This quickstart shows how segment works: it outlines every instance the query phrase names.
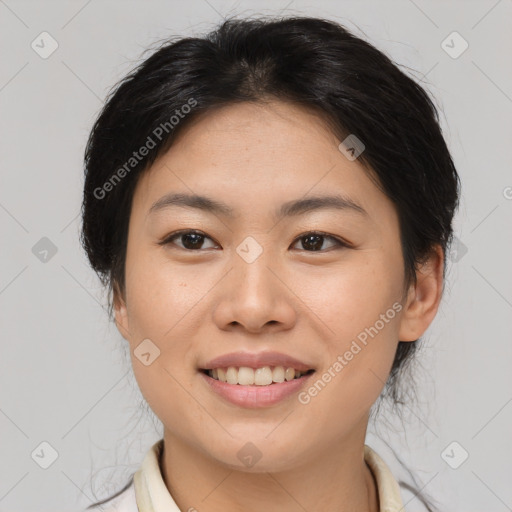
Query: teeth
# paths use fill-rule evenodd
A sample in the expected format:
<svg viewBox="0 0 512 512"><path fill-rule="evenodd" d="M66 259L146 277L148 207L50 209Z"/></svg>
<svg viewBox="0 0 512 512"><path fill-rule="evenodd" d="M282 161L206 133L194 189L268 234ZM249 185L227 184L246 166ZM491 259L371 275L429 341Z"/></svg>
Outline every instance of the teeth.
<svg viewBox="0 0 512 512"><path fill-rule="evenodd" d="M230 367L227 369L226 376L227 382L230 384L237 384L238 382L238 372L236 368L234 367Z"/></svg>
<svg viewBox="0 0 512 512"><path fill-rule="evenodd" d="M285 374L285 380L288 381L293 380L295 377L295 370L292 368L287 368Z"/></svg>
<svg viewBox="0 0 512 512"><path fill-rule="evenodd" d="M272 370L267 366L262 368L258 368L254 373L254 384L257 385L270 385L272 382Z"/></svg>
<svg viewBox="0 0 512 512"><path fill-rule="evenodd" d="M255 384L255 373L253 369L252 368L244 367L240 367L238 371L238 378L237 383L243 385L251 385ZM260 382L256 382L257 385Z"/></svg>
<svg viewBox="0 0 512 512"><path fill-rule="evenodd" d="M284 368L283 366L272 367L266 366L255 370L248 367L240 367L216 368L207 372L209 376L217 380L231 384L248 385L254 385L265 386L274 383L281 383L285 381L290 381L305 374L307 372L301 372L291 367Z"/></svg>
<svg viewBox="0 0 512 512"><path fill-rule="evenodd" d="M279 383L284 382L285 378L285 371L283 367L282 366L278 366L274 368L272 376L272 380L275 382Z"/></svg>

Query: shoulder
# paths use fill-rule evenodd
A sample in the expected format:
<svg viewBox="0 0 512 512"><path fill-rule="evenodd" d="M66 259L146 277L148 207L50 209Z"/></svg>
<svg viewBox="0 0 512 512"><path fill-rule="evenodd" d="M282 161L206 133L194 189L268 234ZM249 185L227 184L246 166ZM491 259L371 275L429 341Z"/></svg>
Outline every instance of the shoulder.
<svg viewBox="0 0 512 512"><path fill-rule="evenodd" d="M159 458L163 448L163 439L160 439L154 443L148 451L140 467L131 477L124 487L115 494L106 499L94 503L81 512L139 512L137 504L137 499L144 500L143 496L148 492L146 487L148 479L153 487L157 486L156 490L160 489L159 482L161 481L164 486L160 471Z"/></svg>
<svg viewBox="0 0 512 512"><path fill-rule="evenodd" d="M398 483L395 479L389 468L381 457L369 446L365 444L364 451L364 457L365 461L371 470L375 480L379 497L381 512L403 512L404 508Z"/></svg>
<svg viewBox="0 0 512 512"><path fill-rule="evenodd" d="M138 512L138 508L136 503L134 483L132 479L129 485L113 498L105 502L101 502L92 507L88 508L81 512Z"/></svg>

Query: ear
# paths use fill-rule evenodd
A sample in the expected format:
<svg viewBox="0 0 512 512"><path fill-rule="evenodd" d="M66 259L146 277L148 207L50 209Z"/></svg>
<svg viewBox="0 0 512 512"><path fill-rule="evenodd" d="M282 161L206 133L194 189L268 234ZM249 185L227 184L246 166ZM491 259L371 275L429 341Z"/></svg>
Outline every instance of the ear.
<svg viewBox="0 0 512 512"><path fill-rule="evenodd" d="M436 245L427 261L416 271L417 283L410 286L408 295L400 323L399 336L399 341L414 341L423 335L433 320L437 312L441 300L443 287L443 276L444 254L441 246Z"/></svg>
<svg viewBox="0 0 512 512"><path fill-rule="evenodd" d="M126 302L124 295L120 291L118 286L115 282L113 289L113 302L115 317L115 322L118 329L122 336L128 341L130 337L129 324Z"/></svg>

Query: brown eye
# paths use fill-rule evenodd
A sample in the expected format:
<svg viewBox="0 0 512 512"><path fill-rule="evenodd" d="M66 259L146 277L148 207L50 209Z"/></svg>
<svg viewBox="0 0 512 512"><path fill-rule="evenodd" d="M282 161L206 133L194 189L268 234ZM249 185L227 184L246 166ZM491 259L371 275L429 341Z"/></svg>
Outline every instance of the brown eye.
<svg viewBox="0 0 512 512"><path fill-rule="evenodd" d="M172 233L158 244L162 245L173 245L178 248L190 251L198 251L204 249L209 249L219 247L212 239L200 231L190 230L183 230ZM326 252L330 249L338 247L349 247L349 244L331 235L321 232L308 232L296 238L295 244L300 243L302 247L297 248L308 252ZM204 245L207 239L214 243L208 247ZM331 246L325 247L325 240L331 240Z"/></svg>
<svg viewBox="0 0 512 512"><path fill-rule="evenodd" d="M312 232L299 236L296 240L302 244L302 249L299 250L305 250L309 252L313 252L318 251L324 252L327 248L321 249L324 245L324 241L328 239L334 241L334 245L330 247L348 247L348 245L337 238L331 235L326 234L321 232Z"/></svg>
<svg viewBox="0 0 512 512"><path fill-rule="evenodd" d="M171 244L175 245L179 248L192 251L202 249L209 248L213 248L211 247L204 247L205 240L213 240L207 236L203 233L198 231L186 230L173 233L162 241L159 245L166 245ZM181 245L176 243L175 244L175 240L181 241ZM216 247L215 243L213 247Z"/></svg>

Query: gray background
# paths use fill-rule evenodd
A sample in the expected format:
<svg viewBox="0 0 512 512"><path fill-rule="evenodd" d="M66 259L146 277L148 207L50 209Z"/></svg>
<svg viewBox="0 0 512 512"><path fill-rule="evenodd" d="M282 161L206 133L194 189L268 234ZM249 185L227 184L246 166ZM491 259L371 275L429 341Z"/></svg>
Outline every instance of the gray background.
<svg viewBox="0 0 512 512"><path fill-rule="evenodd" d="M137 468L150 445L162 436L160 423L145 407L132 375L126 343L108 321L104 307L107 299L94 273L89 268L78 241L82 177L82 157L87 134L109 88L137 62L145 48L164 36L198 34L210 29L226 15L268 13L320 15L338 21L383 50L429 90L440 108L443 129L462 180L462 205L456 218L457 250L451 253L444 299L435 322L429 329L417 369L418 401L404 407L404 425L391 415L380 415L378 430L372 424L367 442L387 460L398 478L403 474L385 443L393 447L417 476L419 487L439 501L443 510L471 512L512 510L511 464L512 379L510 369L512 350L512 257L511 217L512 203L511 142L512 133L511 0L469 1L282 1L268 2L211 0L163 1L40 1L0 0L0 36L2 55L0 74L1 144L0 224L1 228L0 313L2 344L0 371L0 512L78 510L120 488ZM466 51L454 59L441 44L455 30L470 44ZM411 493L404 492L407 512L423 509ZM44 30L59 44L57 50L45 59L39 54L52 48ZM448 38L452 53L461 50L461 40ZM53 448L59 456L46 470L40 466L49 462ZM39 44L38 54L30 44ZM470 455L461 465L465 451Z"/></svg>

